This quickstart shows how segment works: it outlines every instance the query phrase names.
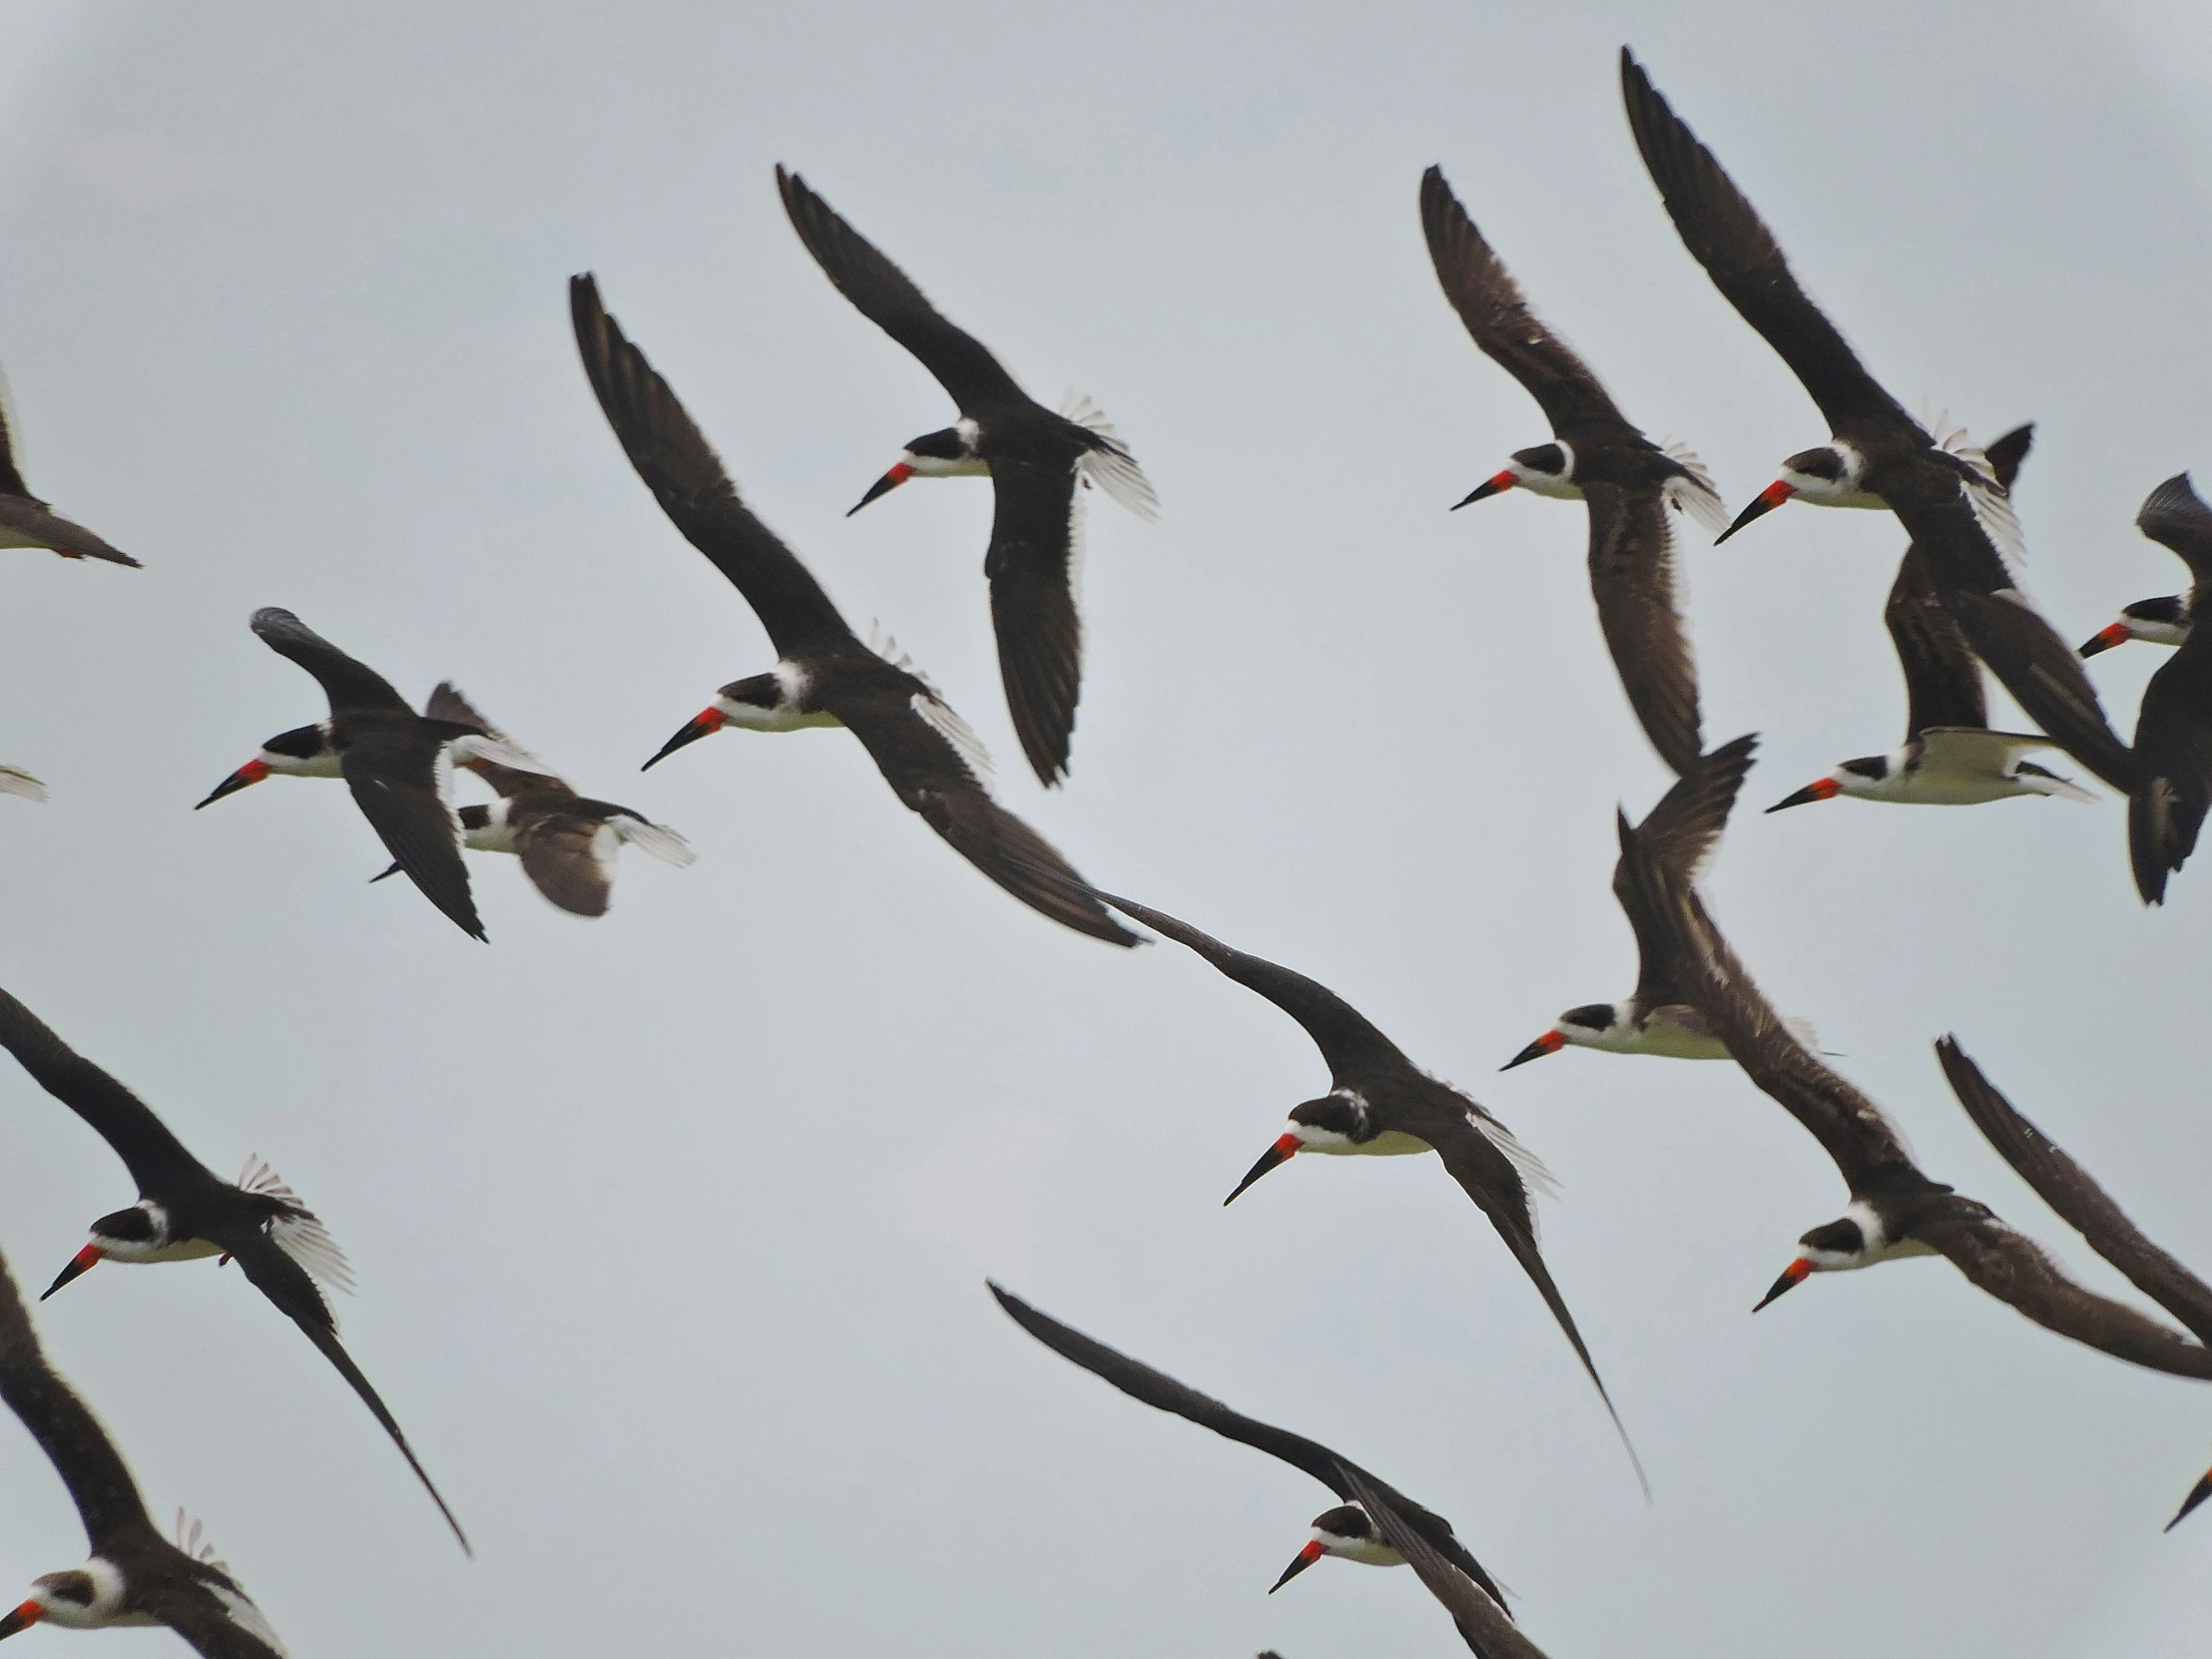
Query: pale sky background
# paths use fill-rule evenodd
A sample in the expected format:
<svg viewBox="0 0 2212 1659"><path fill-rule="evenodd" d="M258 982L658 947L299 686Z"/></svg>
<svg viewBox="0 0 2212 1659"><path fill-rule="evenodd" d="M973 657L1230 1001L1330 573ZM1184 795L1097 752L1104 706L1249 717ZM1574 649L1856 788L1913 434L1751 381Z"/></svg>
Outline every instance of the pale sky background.
<svg viewBox="0 0 2212 1659"><path fill-rule="evenodd" d="M105 1268L37 1313L51 1355L111 1425L157 1514L191 1506L300 1659L619 1652L1340 1656L1460 1651L1412 1575L1333 1563L1265 1596L1328 1495L1299 1473L1130 1401L1031 1343L985 1297L988 1273L1084 1331L1359 1459L1449 1516L1553 1656L2110 1658L2205 1652L2212 1519L2158 1530L2212 1453L2212 1394L2050 1338L1933 1261L1815 1282L1754 1321L1748 1309L1844 1189L1818 1147L1732 1068L1574 1053L1495 1075L1563 1007L1628 991L1634 950L1608 889L1616 802L1641 815L1666 781L1621 700L1587 600L1581 511L1527 496L1444 511L1544 423L1447 310L1419 239L1414 190L1430 161L1636 421L1694 443L1738 506L1824 425L1680 247L1625 131L1613 57L1625 40L1767 215L1806 280L1902 401L1946 406L1978 435L2039 421L2019 493L2037 596L2070 640L2183 575L2131 522L2157 481L2212 462L2212 48L2195 5L1121 6L1028 13L975 5L0 5L0 339L32 486L146 562L143 572L6 554L0 755L51 783L50 807L0 800L9 862L0 982L134 1087L220 1172L263 1153L327 1221L360 1279L341 1329L479 1545L466 1562L369 1417L306 1344L232 1272ZM2128 882L2121 803L1754 811L1901 734L1903 692L1879 615L1904 539L1887 516L1792 509L1686 564L1711 740L1760 731L1763 757L1711 881L1719 918L1764 983L1910 1131L1928 1167L2118 1286L1975 1138L1929 1052L1945 1030L2183 1260L2212 1272L2202 1058L2212 852L2146 914ZM1119 953L1022 910L901 810L848 736L719 737L641 779L636 767L722 683L772 660L745 604L666 523L610 436L574 358L563 283L584 269L857 628L879 616L1001 757L1003 794L1093 877L1323 979L1502 1116L1561 1178L1544 1246L1651 1472L1649 1508L1568 1349L1486 1225L1430 1161L1296 1162L1225 1212L1219 1200L1327 1074L1295 1025L1173 945ZM1003 713L981 579L988 487L931 483L841 517L905 439L952 417L940 388L829 286L783 219L770 175L792 164L1049 402L1072 383L1110 411L1161 492L1159 525L1094 508L1086 592L1092 648L1068 791L1034 788ZM316 687L245 627L280 603L418 697L444 675L581 787L666 819L701 854L686 872L629 856L604 921L558 914L506 859L471 859L492 944L475 946L400 882L338 786L279 780L196 816L190 807L267 736L324 712ZM106 1146L11 1068L0 1067L0 1250L36 1290L133 1189ZM82 1558L75 1514L28 1438L0 1424L0 1592ZM2123 732L2160 652L2133 646L2093 668ZM181 1652L168 1633L34 1633L31 1651Z"/></svg>

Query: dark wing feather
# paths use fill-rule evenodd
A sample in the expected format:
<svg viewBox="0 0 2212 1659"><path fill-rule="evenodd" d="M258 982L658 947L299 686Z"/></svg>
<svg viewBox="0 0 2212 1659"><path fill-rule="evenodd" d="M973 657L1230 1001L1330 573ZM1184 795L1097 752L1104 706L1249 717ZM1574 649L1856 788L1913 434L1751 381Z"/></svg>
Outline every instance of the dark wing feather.
<svg viewBox="0 0 2212 1659"><path fill-rule="evenodd" d="M45 504L31 492L19 469L5 397L0 397L0 495L16 496L42 508Z"/></svg>
<svg viewBox="0 0 2212 1659"><path fill-rule="evenodd" d="M2034 424L2029 422L2009 430L1983 447L1983 454L2001 487L2009 494L2022 462L2033 444Z"/></svg>
<svg viewBox="0 0 2212 1659"><path fill-rule="evenodd" d="M1897 1132L1878 1106L1814 1057L1786 1027L1711 920L1695 891L1675 885L1638 836L1629 837L1616 873L1616 892L1627 881L1624 907L1649 918L1680 973L1684 1001L1697 1008L1752 1081L1792 1115L1823 1145L1853 1191L1903 1177L1922 1181Z"/></svg>
<svg viewBox="0 0 2212 1659"><path fill-rule="evenodd" d="M423 712L425 718L448 725L468 728L504 743L512 743L505 733L484 719L452 682L440 682L427 699ZM488 761L469 762L469 767L503 798L527 791L541 793L550 789L568 793L569 787L563 781L545 774L527 773Z"/></svg>
<svg viewBox="0 0 2212 1659"><path fill-rule="evenodd" d="M282 1653L234 1621L212 1592L196 1585L188 1589L181 1587L163 1599L158 1616L204 1659L282 1659Z"/></svg>
<svg viewBox="0 0 2212 1659"><path fill-rule="evenodd" d="M1433 1547L1415 1526L1410 1525L1381 1488L1356 1465L1339 1463L1345 1484L1351 1488L1352 1498L1372 1517L1386 1543L1398 1551L1432 1595L1444 1606L1469 1649L1481 1659L1546 1659L1539 1648L1514 1626L1496 1589L1486 1579L1472 1578Z"/></svg>
<svg viewBox="0 0 2212 1659"><path fill-rule="evenodd" d="M594 277L585 274L571 278L572 319L585 369L608 420L634 466L675 526L746 596L782 657L851 642L850 630L818 582L794 554L745 506L721 461L668 385L602 306Z"/></svg>
<svg viewBox="0 0 2212 1659"><path fill-rule="evenodd" d="M1506 268L1474 226L1437 167L1431 166L1422 175L1419 196L1423 231L1439 284L1477 346L1521 383L1542 409L1557 435L1569 427L1599 420L1626 426L1627 422L1584 361L1535 317Z"/></svg>
<svg viewBox="0 0 2212 1659"><path fill-rule="evenodd" d="M1935 1045L1945 1076L1970 1119L2015 1172L2102 1257L2205 1342L2212 1342L2212 1288L2147 1238L2086 1172L2011 1105L1949 1035Z"/></svg>
<svg viewBox="0 0 2212 1659"><path fill-rule="evenodd" d="M1325 1446L1297 1434L1258 1421L1148 1366L1071 1329L993 1283L986 1284L1003 1311L1040 1343L1140 1401L1206 1427L1227 1438L1257 1448L1310 1474L1348 1502L1356 1500L1341 1471L1350 1465ZM1499 1593L1478 1564L1453 1535L1450 1523L1367 1472L1359 1471L1374 1488L1383 1493L1406 1522L1494 1595Z"/></svg>
<svg viewBox="0 0 2212 1659"><path fill-rule="evenodd" d="M1719 839L1752 763L1757 737L1747 734L1721 746L1685 771L1638 827L1631 828L1623 815L1616 815L1621 853L1614 872L1613 891L1631 925L1639 949L1639 977L1634 996L1640 1008L1649 1009L1685 1001L1674 941L1664 914L1655 912L1655 892L1693 890ZM1630 849L1633 840L1650 869L1663 878L1656 883L1638 874Z"/></svg>
<svg viewBox="0 0 2212 1659"><path fill-rule="evenodd" d="M4 1260L0 1260L0 1394L53 1463L79 1511L92 1548L96 1550L119 1531L152 1526L129 1470L92 1412L46 1361L20 1295Z"/></svg>
<svg viewBox="0 0 2212 1659"><path fill-rule="evenodd" d="M1684 243L1728 300L1786 361L1835 429L1860 421L1913 426L1911 418L1867 371L1836 327L1801 289L1775 239L1711 154L1680 119L1624 47L1620 71L1629 122L1645 164Z"/></svg>
<svg viewBox="0 0 2212 1659"><path fill-rule="evenodd" d="M391 1412L338 1341L331 1311L307 1272L264 1230L249 1240L237 1241L232 1253L248 1280L302 1331L349 1384L384 1429L437 1506L465 1552L473 1554L464 1532L420 1463Z"/></svg>
<svg viewBox="0 0 2212 1659"><path fill-rule="evenodd" d="M986 347L942 316L905 275L807 186L801 175L776 169L779 190L795 229L831 282L864 314L912 354L942 385L966 414L996 403L1030 401Z"/></svg>
<svg viewBox="0 0 2212 1659"><path fill-rule="evenodd" d="M2056 744L2111 787L2131 794L2140 773L2137 758L2112 730L2077 656L2015 589L1986 593L1951 589L1946 602L1968 644L2030 718ZM1931 558L1931 569L1940 589L1944 580L1928 538L1909 520L1917 547ZM1956 514L1971 518L1963 499L1956 502Z"/></svg>
<svg viewBox="0 0 2212 1659"><path fill-rule="evenodd" d="M2008 1227L1972 1201L1952 1196L1940 1201L1945 1212L1915 1222L1912 1235L1946 1257L1971 1284L2045 1329L2121 1360L2169 1375L2212 1380L2212 1352L2134 1310L2091 1292L2065 1277L2032 1241Z"/></svg>
<svg viewBox="0 0 2212 1659"><path fill-rule="evenodd" d="M28 498L0 493L0 527L14 531L26 544L46 548L68 557L93 558L137 568L142 562L118 550L90 530L52 512L44 504Z"/></svg>
<svg viewBox="0 0 2212 1659"><path fill-rule="evenodd" d="M406 702L386 680L306 627L293 613L279 607L265 607L253 613L251 629L272 649L307 671L323 688L333 715L343 712L380 710L412 713Z"/></svg>
<svg viewBox="0 0 2212 1659"><path fill-rule="evenodd" d="M1423 1126L1419 1136L1435 1148L1446 1170L1482 1211L1541 1296L1599 1393L1648 1497L1650 1489L1637 1455L1585 1344L1539 1250L1526 1187L1513 1163L1464 1113L1449 1125Z"/></svg>
<svg viewBox="0 0 2212 1659"><path fill-rule="evenodd" d="M1026 757L1039 780L1049 788L1064 777L1080 687L1083 634L1075 600L1073 551L1076 474L1071 468L1042 466L1014 458L992 461L995 514L985 565L1002 679L1012 719Z"/></svg>
<svg viewBox="0 0 2212 1659"><path fill-rule="evenodd" d="M574 914L596 917L607 912L611 895L610 875L595 851L603 822L569 813L530 813L515 833L515 848L526 874L549 901Z"/></svg>
<svg viewBox="0 0 2212 1659"><path fill-rule="evenodd" d="M1221 973L1271 1001L1300 1024L1317 1045L1335 1077L1339 1080L1388 1067L1413 1068L1394 1043L1335 992L1298 972L1235 949L1168 914L1120 897L1103 895L1112 906L1199 954Z"/></svg>
<svg viewBox="0 0 2212 1659"><path fill-rule="evenodd" d="M486 935L473 903L456 820L438 788L438 762L445 741L435 729L378 728L355 735L340 754L340 768L357 805L401 868L430 901L466 932L482 941Z"/></svg>
<svg viewBox="0 0 2212 1659"><path fill-rule="evenodd" d="M141 1193L167 1190L212 1176L144 1102L112 1076L76 1052L12 995L0 990L0 1041L42 1088L69 1107L108 1142L125 1164Z"/></svg>
<svg viewBox="0 0 2212 1659"><path fill-rule="evenodd" d="M2179 870L2193 850L2212 800L2212 632L2196 630L2148 682L2140 706L2133 754L2142 779L2130 796L2128 832L2131 862L2139 891L2146 903L2162 903L2168 875Z"/></svg>
<svg viewBox="0 0 2212 1659"><path fill-rule="evenodd" d="M911 680L912 692L871 685L824 686L823 705L854 733L900 800L991 880L1037 911L1080 932L1118 945L1134 945L1137 937L1114 921L1092 888L1042 836L992 799L949 742L914 710L912 697L928 695Z"/></svg>
<svg viewBox="0 0 2212 1659"><path fill-rule="evenodd" d="M1589 521L1588 565L1591 588L1603 633L1626 695L1654 749L1677 775L1688 773L1703 752L1697 674L1679 608L1669 509L1658 489L1630 489L1594 481L1583 486Z"/></svg>
<svg viewBox="0 0 2212 1659"><path fill-rule="evenodd" d="M2146 498L2135 522L2142 533L2178 554L2190 567L2195 584L2204 584L2212 574L2212 511L2193 489L2188 473L2180 474L2165 481Z"/></svg>
<svg viewBox="0 0 2212 1659"><path fill-rule="evenodd" d="M1918 546L1908 546L1886 605L1885 621L1894 642L1907 687L1909 704L1908 741L1931 728L1987 728L1987 712L1981 667L1951 614L1942 603Z"/></svg>

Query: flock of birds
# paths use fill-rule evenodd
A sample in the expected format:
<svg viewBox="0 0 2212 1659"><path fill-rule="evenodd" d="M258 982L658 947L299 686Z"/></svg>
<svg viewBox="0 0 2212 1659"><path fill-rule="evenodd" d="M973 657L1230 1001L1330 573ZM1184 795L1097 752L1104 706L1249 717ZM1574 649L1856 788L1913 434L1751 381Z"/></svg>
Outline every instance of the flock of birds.
<svg viewBox="0 0 2212 1659"><path fill-rule="evenodd" d="M1842 1215L1807 1232L1760 1308L1815 1275L1933 1253L2044 1328L2143 1368L2212 1380L2212 1288L2146 1239L2081 1168L2013 1108L1951 1037L1936 1044L1941 1070L1975 1126L2051 1208L2185 1331L2073 1284L2029 1238L1922 1170L1883 1110L1824 1065L1806 1025L1777 1015L1711 920L1698 888L1753 760L1751 736L1706 749L1692 657L1673 587L1674 514L1725 538L1788 501L1894 511L1911 537L1886 612L1910 693L1904 744L1842 765L1769 811L1847 796L1904 804L1972 805L2020 795L2090 797L2028 756L2058 751L2128 798L2128 851L2143 900L2159 903L2212 806L2212 641L2191 633L2196 594L2133 603L2077 652L2065 646L2017 584L2021 540L2008 489L2031 441L2024 425L1983 448L1904 412L1805 293L1754 209L1624 49L1620 67L1631 133L1683 241L1724 294L1794 370L1831 425L1831 440L1799 452L1733 521L1694 453L1652 442L1620 412L1587 366L1542 324L1435 168L1420 181L1420 218L1439 281L1475 342L1537 399L1553 438L1516 454L1458 505L1516 488L1585 503L1597 616L1635 716L1678 780L1640 824L1621 816L1613 889L1636 935L1641 972L1626 999L1572 1007L1504 1069L1577 1045L1620 1053L1734 1061L1820 1142L1846 1185ZM1549 1181L1539 1161L1482 1105L1423 1070L1373 1023L1316 980L1222 943L1168 913L1100 890L991 794L981 748L941 695L889 642L857 638L809 570L751 511L671 387L608 312L589 275L571 279L572 322L587 378L626 455L673 523L746 597L778 653L771 669L728 683L645 766L720 730L849 729L901 801L989 878L1044 916L1117 946L1140 940L1118 914L1184 946L1300 1023L1331 1073L1228 1197L1300 1155L1437 1155L1540 1295L1611 1412L1597 1367L1538 1249L1530 1196ZM905 446L859 507L917 476L988 475L996 503L985 568L1007 705L1030 767L1047 787L1066 778L1082 673L1074 567L1084 491L1094 487L1143 516L1156 501L1128 446L1087 400L1047 410L797 175L777 170L783 203L804 244L841 293L941 380L960 416ZM401 872L455 924L482 940L463 849L510 852L548 900L579 915L603 915L620 846L689 863L684 838L636 810L580 795L442 683L418 714L388 682L279 608L255 613L253 632L319 682L329 716L278 734L200 803L203 808L273 776L342 778ZM322 1286L347 1286L347 1266L318 1220L265 1164L229 1183L198 1159L142 1100L0 992L0 1040L28 1074L110 1143L139 1189L136 1202L101 1218L41 1301L105 1262L230 1261L321 1351L382 1425L460 1542L468 1541L377 1391L340 1344ZM0 1263L0 1394L47 1453L79 1507L92 1550L84 1566L44 1575L0 1622L0 1639L33 1626L167 1625L209 1659L265 1659L284 1651L268 1622L182 1514L174 1543L157 1529L121 1456L75 1391L47 1366L21 1297ZM1035 1339L1128 1394L1301 1467L1337 1495L1275 1587L1324 1556L1411 1567L1485 1659L1541 1659L1448 1521L1327 1446L1252 1419L990 1286L1001 1307ZM29 494L0 432L0 543L131 565L137 562ZM2110 728L2079 660L2131 639L2179 647L2147 686L2132 747ZM2212 571L2212 512L2181 475L2152 491L2137 522L2204 580ZM2022 735L1988 727L1984 668L2044 730ZM494 799L455 809L453 769L476 772ZM8 768L0 789L43 798L38 781ZM2212 1493L2210 1472L2186 1496L2175 1522Z"/></svg>

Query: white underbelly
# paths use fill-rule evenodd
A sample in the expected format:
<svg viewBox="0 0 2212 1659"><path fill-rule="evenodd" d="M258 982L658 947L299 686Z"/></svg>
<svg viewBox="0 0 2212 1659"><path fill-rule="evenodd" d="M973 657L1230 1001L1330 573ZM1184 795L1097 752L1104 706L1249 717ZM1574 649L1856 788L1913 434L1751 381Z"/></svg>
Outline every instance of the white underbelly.
<svg viewBox="0 0 2212 1659"><path fill-rule="evenodd" d="M1384 1131L1369 1141L1356 1143L1349 1140L1309 1143L1300 1149L1305 1152L1332 1155L1396 1156L1426 1153L1434 1150L1429 1144L1409 1134L1397 1131Z"/></svg>

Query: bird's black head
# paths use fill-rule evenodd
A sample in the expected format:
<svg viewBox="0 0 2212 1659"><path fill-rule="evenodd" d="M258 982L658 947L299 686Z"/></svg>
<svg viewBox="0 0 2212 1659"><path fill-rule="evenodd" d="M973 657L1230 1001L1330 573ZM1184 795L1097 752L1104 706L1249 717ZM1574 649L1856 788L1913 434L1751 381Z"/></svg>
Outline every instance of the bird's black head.
<svg viewBox="0 0 2212 1659"><path fill-rule="evenodd" d="M1372 1139L1376 1133L1372 1110L1365 1101L1356 1096L1340 1093L1332 1094L1299 1104L1289 1114L1289 1121L1307 1130L1320 1132L1316 1138L1333 1137L1355 1142Z"/></svg>
<svg viewBox="0 0 2212 1659"><path fill-rule="evenodd" d="M1595 1032L1602 1032L1613 1026L1617 1011L1613 1003L1579 1005L1567 1010L1558 1017L1557 1023Z"/></svg>
<svg viewBox="0 0 2212 1659"><path fill-rule="evenodd" d="M307 725L280 733L266 741L262 747L265 753L300 760L310 760L323 752L327 742L324 733L318 725Z"/></svg>
<svg viewBox="0 0 2212 1659"><path fill-rule="evenodd" d="M917 437L905 445L905 453L913 457L953 462L968 458L972 453L969 439L959 427L947 427Z"/></svg>
<svg viewBox="0 0 2212 1659"><path fill-rule="evenodd" d="M1527 471L1545 477L1562 477L1569 471L1570 462L1562 446L1555 441L1514 451L1509 458Z"/></svg>
<svg viewBox="0 0 2212 1659"><path fill-rule="evenodd" d="M774 673L763 673L720 687L718 699L771 711L778 708L785 702L785 687Z"/></svg>
<svg viewBox="0 0 2212 1659"><path fill-rule="evenodd" d="M2123 607L2122 615L2140 622L2176 626L2189 620L2188 600L2182 595L2170 595L2133 602Z"/></svg>
<svg viewBox="0 0 2212 1659"><path fill-rule="evenodd" d="M1847 760L1841 763L1838 770L1848 772L1879 783L1888 776L1889 768L1888 756L1872 756Z"/></svg>
<svg viewBox="0 0 2212 1659"><path fill-rule="evenodd" d="M1834 1256L1855 1256L1864 1250L1867 1242L1863 1228L1857 1220L1847 1217L1813 1229L1801 1237L1800 1243L1806 1250Z"/></svg>
<svg viewBox="0 0 2212 1659"><path fill-rule="evenodd" d="M1332 1508L1315 1517L1312 1525L1318 1531L1327 1533L1334 1537L1364 1541L1377 1539L1379 1535L1374 1522L1365 1509L1356 1504L1344 1504Z"/></svg>
<svg viewBox="0 0 2212 1659"><path fill-rule="evenodd" d="M1792 454L1782 464L1782 469L1786 472L1840 486L1847 481L1848 466L1845 455L1833 445L1822 445Z"/></svg>
<svg viewBox="0 0 2212 1659"><path fill-rule="evenodd" d="M99 1239L129 1244L151 1244L161 1241L161 1232L153 1215L144 1206L134 1206L99 1218L92 1226L91 1232Z"/></svg>
<svg viewBox="0 0 2212 1659"><path fill-rule="evenodd" d="M486 804L474 804L460 807L457 816L464 830L481 830L487 829L490 823L490 806Z"/></svg>

